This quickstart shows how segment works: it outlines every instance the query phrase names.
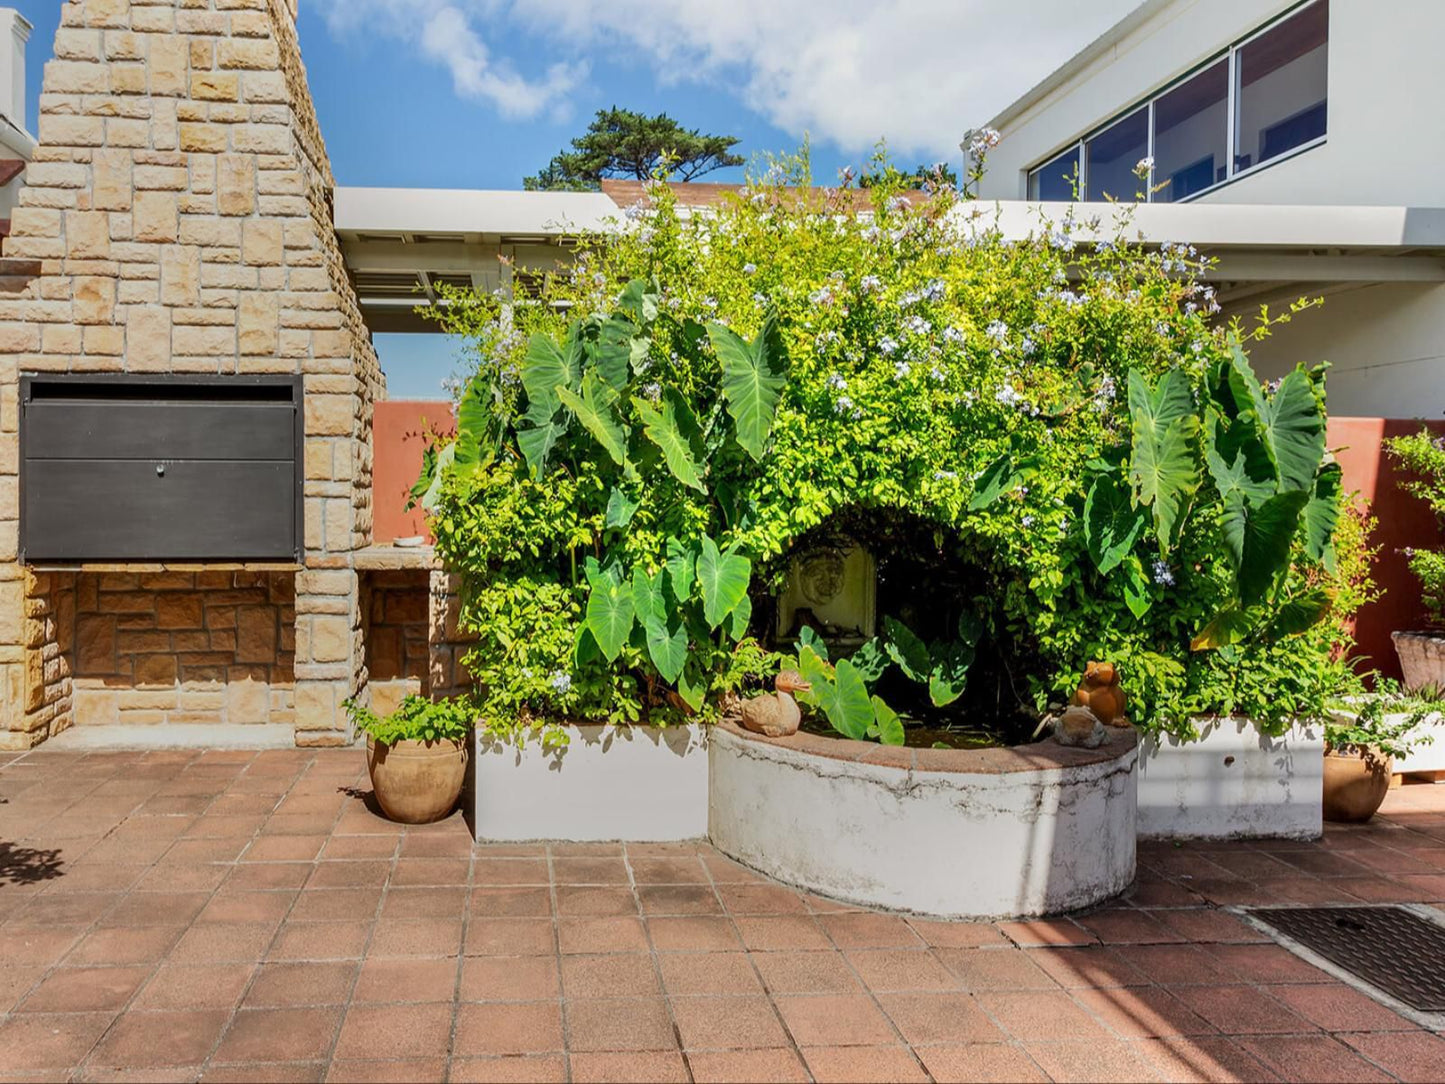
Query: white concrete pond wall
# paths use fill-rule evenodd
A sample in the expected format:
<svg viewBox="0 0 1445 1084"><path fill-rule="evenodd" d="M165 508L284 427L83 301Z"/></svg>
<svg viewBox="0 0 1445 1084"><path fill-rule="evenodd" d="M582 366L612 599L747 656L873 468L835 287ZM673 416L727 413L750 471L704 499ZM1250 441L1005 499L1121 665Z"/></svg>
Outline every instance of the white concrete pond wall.
<svg viewBox="0 0 1445 1084"><path fill-rule="evenodd" d="M1134 879L1137 738L1133 729L1112 731L1110 744L1095 750L1064 748L1051 740L1017 748L972 750L901 749L799 733L787 739L769 739L720 724L711 736L709 829L714 845L728 855L779 880L849 902L942 916L985 917L1041 915L1085 907L1122 892Z"/></svg>
<svg viewBox="0 0 1445 1084"><path fill-rule="evenodd" d="M665 841L705 837L708 826L707 728L694 724L668 727L573 726L570 745L560 754L545 753L539 741L530 738L520 749L478 733L474 741L473 772L463 803L477 841L518 841L531 839Z"/></svg>
<svg viewBox="0 0 1445 1084"><path fill-rule="evenodd" d="M1187 743L1170 736L1144 738L1140 751L1138 781L1138 831L1144 838L1316 838L1322 834L1323 730L1321 725L1297 724L1280 737L1265 736L1247 718L1196 719L1201 739Z"/></svg>

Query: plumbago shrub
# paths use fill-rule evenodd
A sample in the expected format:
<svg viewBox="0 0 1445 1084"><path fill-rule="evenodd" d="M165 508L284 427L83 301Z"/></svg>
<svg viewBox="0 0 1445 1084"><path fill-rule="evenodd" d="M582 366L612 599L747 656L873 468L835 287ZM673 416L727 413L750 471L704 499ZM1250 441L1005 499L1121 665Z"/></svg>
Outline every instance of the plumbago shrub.
<svg viewBox="0 0 1445 1084"><path fill-rule="evenodd" d="M1414 476L1401 484L1406 492L1424 501L1436 517L1441 527L1445 529L1445 437L1423 428L1419 433L1390 439L1386 443L1387 451L1400 467ZM1406 551L1409 567L1421 584L1422 596L1432 627L1445 630L1445 550L1411 549Z"/></svg>
<svg viewBox="0 0 1445 1084"><path fill-rule="evenodd" d="M1324 369L1296 370L1275 386L1260 386L1233 330L1216 327L1202 262L1184 245L1149 251L1129 241L1126 211L1038 224L1029 242L1006 241L989 208L944 189L924 195L871 188L866 213L856 213L856 191L800 189L781 172L707 213L683 209L660 181L612 234L585 239L570 270L547 276L523 303L456 293L441 319L475 345L476 367L459 395L459 438L431 455L417 491L429 509L440 556L464 578L464 624L479 637L467 658L487 726L520 733L560 720L667 722L715 713L731 692L759 687L781 664L770 643L775 596L793 554L843 533L922 570L926 588L907 601L878 590L886 634L848 659L829 660L819 640L804 636L796 660L815 682L811 702L843 734L898 742L907 736L889 690L911 677L926 710L1034 717L1072 692L1089 658L1112 659L1121 670L1137 723L1186 731L1197 714L1245 713L1272 727L1292 717L1320 717L1346 675L1343 613L1357 595L1359 531L1339 529L1339 473L1324 449Z"/></svg>

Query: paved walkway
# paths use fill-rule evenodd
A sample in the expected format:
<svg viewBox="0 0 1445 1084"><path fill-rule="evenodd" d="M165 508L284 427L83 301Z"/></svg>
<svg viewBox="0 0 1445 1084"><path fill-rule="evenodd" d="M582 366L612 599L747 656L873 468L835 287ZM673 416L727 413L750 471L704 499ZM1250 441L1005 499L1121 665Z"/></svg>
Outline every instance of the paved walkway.
<svg viewBox="0 0 1445 1084"><path fill-rule="evenodd" d="M360 751L66 753L42 751L0 755L0 1079L293 1080L1192 1080L1428 1080L1445 1076L1445 1042L1272 944L1221 908L1255 902L1445 901L1445 785L1392 792L1384 817L1361 829L1331 829L1321 843L1143 846L1138 883L1124 901L1071 920L1015 924L925 922L842 907L768 882L702 844L472 847L461 820L405 831L369 813Z"/></svg>

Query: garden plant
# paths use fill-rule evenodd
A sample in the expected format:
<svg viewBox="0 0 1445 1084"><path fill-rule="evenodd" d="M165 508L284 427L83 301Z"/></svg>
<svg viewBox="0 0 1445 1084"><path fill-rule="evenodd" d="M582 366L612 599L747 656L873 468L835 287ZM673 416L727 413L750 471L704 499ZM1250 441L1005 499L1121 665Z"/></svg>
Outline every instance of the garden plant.
<svg viewBox="0 0 1445 1084"><path fill-rule="evenodd" d="M1423 428L1419 433L1391 439L1386 442L1387 451L1399 466L1413 476L1401 485L1405 491L1425 502L1441 527L1445 530L1445 437ZM1423 600L1431 628L1445 632L1445 549L1411 548L1406 554L1412 572L1420 582Z"/></svg>
<svg viewBox="0 0 1445 1084"><path fill-rule="evenodd" d="M515 300L453 291L440 319L472 347L458 391L458 436L431 451L415 493L428 509L440 557L463 578L463 625L478 637L465 661L477 683L475 710L486 727L516 737L566 721L664 723L716 716L790 660L812 683L807 702L841 734L901 743L981 720L994 740L1019 740L1052 705L1065 702L1090 658L1109 658L1123 674L1135 723L1187 733L1199 715L1246 714L1267 728L1323 715L1348 676L1346 616L1361 597L1363 522L1341 512L1340 474L1325 450L1325 369L1298 369L1273 386L1254 376L1245 348L1282 316L1221 325L1204 261L1189 247L1131 242L1127 209L1039 222L1028 241L1006 239L989 208L942 184L913 193L875 184L859 214L857 188L810 189L803 158L777 164L733 199L705 213L683 207L660 180L611 233L584 238L573 264ZM775 599L795 555L856 540L878 554L880 637L848 653L811 634L778 636Z"/></svg>

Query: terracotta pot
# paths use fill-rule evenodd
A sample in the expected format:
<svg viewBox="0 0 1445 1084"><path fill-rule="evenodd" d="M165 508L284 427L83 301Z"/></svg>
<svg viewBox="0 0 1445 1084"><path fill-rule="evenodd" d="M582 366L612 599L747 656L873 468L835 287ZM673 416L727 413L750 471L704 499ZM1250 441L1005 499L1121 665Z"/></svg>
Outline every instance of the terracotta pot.
<svg viewBox="0 0 1445 1084"><path fill-rule="evenodd" d="M1407 691L1414 691L1427 686L1445 688L1445 636L1428 632L1393 632L1392 637L1401 665L1404 685Z"/></svg>
<svg viewBox="0 0 1445 1084"><path fill-rule="evenodd" d="M1372 752L1327 752L1324 758L1323 787L1323 815L1325 820L1334 822L1361 823L1371 819L1382 803L1390 787L1393 764L1391 759Z"/></svg>
<svg viewBox="0 0 1445 1084"><path fill-rule="evenodd" d="M461 741L443 741L428 743L407 739L389 745L368 737L367 747L369 772L377 801L389 819L408 824L432 823L449 815L456 806L464 781L467 759L467 744Z"/></svg>

